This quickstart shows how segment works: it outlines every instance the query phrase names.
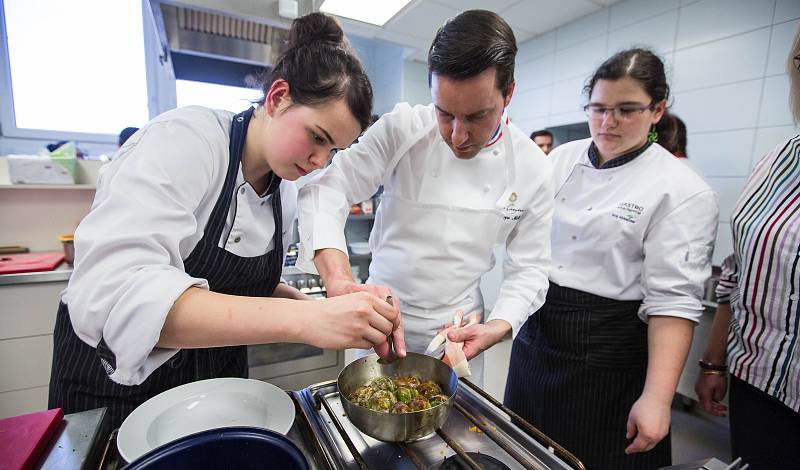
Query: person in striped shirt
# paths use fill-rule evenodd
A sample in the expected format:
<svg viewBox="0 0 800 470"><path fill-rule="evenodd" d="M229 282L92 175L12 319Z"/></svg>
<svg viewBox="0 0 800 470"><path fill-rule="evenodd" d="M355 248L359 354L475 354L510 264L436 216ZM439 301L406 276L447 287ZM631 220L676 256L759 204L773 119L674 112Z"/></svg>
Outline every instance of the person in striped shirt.
<svg viewBox="0 0 800 470"><path fill-rule="evenodd" d="M796 135L769 152L755 167L736 205L731 218L734 252L724 261L719 285L716 292L719 304L705 352L700 361L700 374L695 385L699 400L706 412L718 416L729 414L733 457L742 457L752 470L798 468L800 451L800 311L798 301L800 290L800 135ZM787 65L791 81L791 102L795 122L800 124L800 32L797 33ZM729 389L729 408L721 402Z"/></svg>

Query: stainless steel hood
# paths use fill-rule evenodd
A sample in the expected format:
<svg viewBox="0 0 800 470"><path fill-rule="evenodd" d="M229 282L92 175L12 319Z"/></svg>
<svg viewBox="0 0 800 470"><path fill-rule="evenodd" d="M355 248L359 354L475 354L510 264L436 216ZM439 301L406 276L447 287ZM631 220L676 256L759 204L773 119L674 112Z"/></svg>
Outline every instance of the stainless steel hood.
<svg viewBox="0 0 800 470"><path fill-rule="evenodd" d="M177 52L262 66L271 66L276 60L286 39L288 31L288 20L274 17L269 8L271 2L264 2L264 17L244 17L230 11L216 10L205 5L214 2L207 2L203 5L197 5L201 2L178 2L159 0L149 0L161 44L165 61L168 52ZM219 2L219 6L224 6L226 2Z"/></svg>

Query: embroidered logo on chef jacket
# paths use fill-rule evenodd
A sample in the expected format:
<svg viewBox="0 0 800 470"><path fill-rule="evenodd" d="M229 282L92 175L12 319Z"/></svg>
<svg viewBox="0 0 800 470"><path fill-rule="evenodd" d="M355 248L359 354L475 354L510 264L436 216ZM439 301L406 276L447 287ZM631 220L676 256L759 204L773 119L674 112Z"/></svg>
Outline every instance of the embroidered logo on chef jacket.
<svg viewBox="0 0 800 470"><path fill-rule="evenodd" d="M629 223L636 223L644 211L644 207L632 202L620 202L615 210L611 212L612 217L622 220Z"/></svg>
<svg viewBox="0 0 800 470"><path fill-rule="evenodd" d="M503 216L504 220L509 221L509 220L514 221L519 220L526 211L527 213L527 209L522 209L515 207L513 203L508 205L503 208Z"/></svg>

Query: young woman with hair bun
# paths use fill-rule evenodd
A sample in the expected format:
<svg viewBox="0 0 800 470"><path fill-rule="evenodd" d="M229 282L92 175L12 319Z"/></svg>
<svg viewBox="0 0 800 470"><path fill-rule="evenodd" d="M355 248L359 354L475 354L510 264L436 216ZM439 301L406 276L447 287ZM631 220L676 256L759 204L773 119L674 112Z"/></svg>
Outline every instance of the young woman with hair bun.
<svg viewBox="0 0 800 470"><path fill-rule="evenodd" d="M49 405L71 413L99 407L109 407L113 429L138 405L162 391L191 381L219 377L247 375L246 345L276 342L300 342L323 348L372 347L383 345L399 321L397 309L367 291L320 301L308 301L299 291L279 281L296 205L294 180L326 165L334 151L349 146L369 124L373 91L367 76L335 20L318 12L293 21L288 47L271 70L259 105L237 114L194 106L172 110L157 117L134 135L100 178L93 206L75 233L75 268L66 290L62 293L55 328Z"/></svg>

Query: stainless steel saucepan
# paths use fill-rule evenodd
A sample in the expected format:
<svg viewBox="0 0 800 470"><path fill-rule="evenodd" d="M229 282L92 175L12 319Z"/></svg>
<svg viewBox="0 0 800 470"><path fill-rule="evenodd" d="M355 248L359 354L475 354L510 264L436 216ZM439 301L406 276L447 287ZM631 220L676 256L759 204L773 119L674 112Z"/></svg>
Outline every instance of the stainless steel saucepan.
<svg viewBox="0 0 800 470"><path fill-rule="evenodd" d="M345 367L339 375L337 382L342 405L350 421L362 432L378 440L396 442L414 441L430 434L444 425L450 412L458 384L458 378L452 369L440 360L426 355L408 352L405 358L397 358L391 362L383 363L378 361L379 357L375 354L358 359ZM351 402L347 397L356 388L380 376L392 378L410 375L418 376L422 380L432 380L441 386L443 394L449 396L446 401L429 409L404 413L391 413L374 411Z"/></svg>

